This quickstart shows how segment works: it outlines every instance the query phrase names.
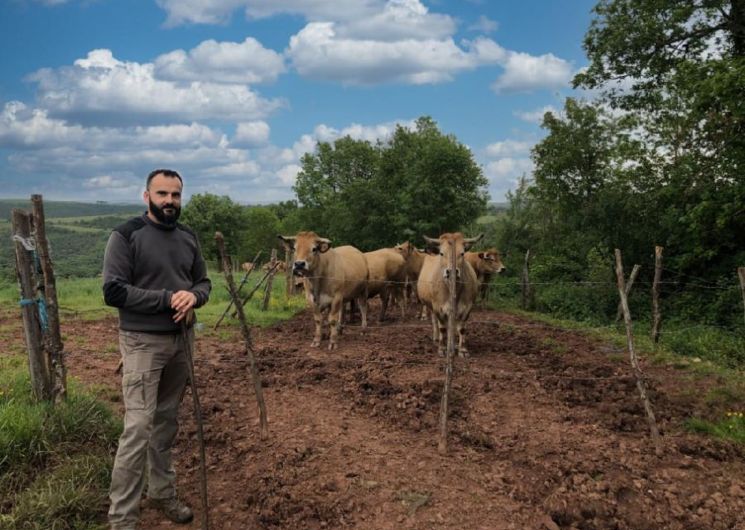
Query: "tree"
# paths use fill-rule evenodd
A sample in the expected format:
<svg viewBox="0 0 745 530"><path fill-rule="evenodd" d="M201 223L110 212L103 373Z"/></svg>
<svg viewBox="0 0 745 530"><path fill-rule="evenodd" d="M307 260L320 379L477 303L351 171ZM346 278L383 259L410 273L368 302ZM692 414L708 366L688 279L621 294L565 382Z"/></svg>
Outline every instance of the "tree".
<svg viewBox="0 0 745 530"><path fill-rule="evenodd" d="M224 235L227 253L233 256L238 255L243 235L249 229L244 207L234 202L228 197L206 193L193 195L189 201L183 209L181 221L196 232L205 258L219 261L219 255L214 239L215 232L220 231Z"/></svg>

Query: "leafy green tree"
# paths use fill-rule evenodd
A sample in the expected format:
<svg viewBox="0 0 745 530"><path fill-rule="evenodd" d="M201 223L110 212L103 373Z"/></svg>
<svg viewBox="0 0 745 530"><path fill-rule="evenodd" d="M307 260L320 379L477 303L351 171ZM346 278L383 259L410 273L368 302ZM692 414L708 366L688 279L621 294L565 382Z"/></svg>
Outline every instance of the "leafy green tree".
<svg viewBox="0 0 745 530"><path fill-rule="evenodd" d="M238 251L238 256L241 261L251 261L259 251L263 252L259 262L265 262L269 260L271 249L275 248L279 248L277 236L280 232L280 222L273 208L262 206L254 206L246 209L245 216L246 227L242 234L240 247ZM284 259L281 251L278 255L278 259Z"/></svg>
<svg viewBox="0 0 745 530"><path fill-rule="evenodd" d="M193 195L183 209L180 221L195 231L199 239L205 259L211 259L219 262L219 254L215 243L214 236L216 231L222 232L225 240L226 252L232 256L238 255L244 235L249 228L245 208L228 197L206 193Z"/></svg>

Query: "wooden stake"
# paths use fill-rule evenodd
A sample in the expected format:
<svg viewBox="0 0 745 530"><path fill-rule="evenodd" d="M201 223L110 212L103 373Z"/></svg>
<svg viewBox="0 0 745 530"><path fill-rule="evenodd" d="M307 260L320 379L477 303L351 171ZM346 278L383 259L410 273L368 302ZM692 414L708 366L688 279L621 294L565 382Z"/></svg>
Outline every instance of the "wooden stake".
<svg viewBox="0 0 745 530"><path fill-rule="evenodd" d="M638 362L634 347L632 325L631 317L626 296L626 292L624 282L624 276L621 252L619 249L615 249L616 272L618 289L624 315L629 353L632 367L636 380L636 384L640 394L645 410L651 434L655 448L655 452L657 456L662 456L662 445L654 413L649 399L647 395L646 387L641 369Z"/></svg>
<svg viewBox="0 0 745 530"><path fill-rule="evenodd" d="M628 298L634 282L640 270L640 265L635 264L630 275L627 284L626 282L625 294L628 300ZM619 301L616 318L615 321L618 322L622 318L623 312L621 302Z"/></svg>
<svg viewBox="0 0 745 530"><path fill-rule="evenodd" d="M654 280L652 290L652 303L653 321L651 335L653 341L656 345L659 340L661 320L661 314L659 301L660 287L660 283L662 271L662 259L663 247L659 246L655 246L655 267Z"/></svg>
<svg viewBox="0 0 745 530"><path fill-rule="evenodd" d="M237 289L238 294L239 293L247 281L251 272L256 268L257 262L262 252L261 249L255 256L255 257L251 264L251 270L245 273L243 278L240 284ZM217 329L224 318L228 313L233 304L232 298L231 300L221 316L215 324L214 329Z"/></svg>
<svg viewBox="0 0 745 530"><path fill-rule="evenodd" d="M285 263L286 269L285 273L286 277L286 295L288 299L295 293L295 287L294 280L292 272L294 259L292 246L287 244L288 243L283 243L285 254Z"/></svg>
<svg viewBox="0 0 745 530"><path fill-rule="evenodd" d="M447 435L448 431L447 426L449 411L449 396L452 380L452 370L455 345L457 296L456 287L456 261L455 242L450 240L451 251L449 287L450 305L450 310L448 314L447 346L445 372L445 376L441 401L440 420L440 429L438 445L438 452L441 454L447 454Z"/></svg>
<svg viewBox="0 0 745 530"><path fill-rule="evenodd" d="M43 290L48 321L48 330L44 335L45 348L49 357L50 371L50 382L53 394L52 398L56 404L65 399L67 394L66 371L64 360L63 343L61 338L56 281L48 242L45 231L45 218L42 195L34 194L31 198L33 209L34 226L36 246L40 258L44 279L44 286Z"/></svg>
<svg viewBox="0 0 745 530"><path fill-rule="evenodd" d="M227 256L225 252L224 238L221 232L215 232L215 238L223 266L223 270L231 297L235 305L240 322L246 348L246 353L249 360L249 364L259 410L260 422L260 437L262 440L268 438L268 430L266 408L264 400L261 381L255 361L251 336L249 327L234 283Z"/></svg>
<svg viewBox="0 0 745 530"><path fill-rule="evenodd" d="M32 255L34 247L31 239L30 214L20 209L12 209L12 232L15 243L16 269L21 298L21 310L28 355L29 370L33 391L36 399L48 401L52 399L52 389L50 372L42 346L42 336L36 300L34 272L35 264Z"/></svg>
<svg viewBox="0 0 745 530"><path fill-rule="evenodd" d="M522 308L525 310L529 310L532 305L531 294L532 296L531 289L529 279L529 270L530 252L529 248L526 252L525 257L522 278L521 286L522 302Z"/></svg>
<svg viewBox="0 0 745 530"><path fill-rule="evenodd" d="M271 296L273 284L273 280L276 270L278 264L277 257L277 249L272 249L270 263L270 273L267 279L263 302L262 303L262 310L265 311L267 310Z"/></svg>
<svg viewBox="0 0 745 530"><path fill-rule="evenodd" d="M738 273L743 301L744 312L745 310L745 267L739 267L738 269ZM744 313L744 317L745 319L745 315Z"/></svg>

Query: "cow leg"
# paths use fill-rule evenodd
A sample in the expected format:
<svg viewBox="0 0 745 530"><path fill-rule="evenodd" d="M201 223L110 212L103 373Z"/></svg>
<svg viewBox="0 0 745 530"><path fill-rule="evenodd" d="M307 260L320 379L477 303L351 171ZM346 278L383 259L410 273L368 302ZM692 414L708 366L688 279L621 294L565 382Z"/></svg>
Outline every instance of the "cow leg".
<svg viewBox="0 0 745 530"><path fill-rule="evenodd" d="M430 315L430 317L432 325L432 338L433 342L438 342L439 340L439 328L436 316L435 315L433 311Z"/></svg>
<svg viewBox="0 0 745 530"><path fill-rule="evenodd" d="M315 331L313 340L310 347L319 347L321 342L322 337L323 317L323 311L316 307L314 311Z"/></svg>
<svg viewBox="0 0 745 530"><path fill-rule="evenodd" d="M443 320L437 319L439 336L438 334L438 355L444 356L446 351L447 329L447 317Z"/></svg>
<svg viewBox="0 0 745 530"><path fill-rule="evenodd" d="M366 292L358 298L358 304L360 311L361 321L361 325L362 329L367 329L367 317L368 307L367 303L368 303L367 293Z"/></svg>
<svg viewBox="0 0 745 530"><path fill-rule="evenodd" d="M378 321L379 323L383 322L387 310L389 294L389 291L387 287L384 287L380 294L381 302L381 309Z"/></svg>
<svg viewBox="0 0 745 530"><path fill-rule="evenodd" d="M341 323L343 300L341 296L338 296L333 299L329 313L329 317L328 317L330 333L328 350L332 350L336 349L338 345L337 343L339 331Z"/></svg>
<svg viewBox="0 0 745 530"><path fill-rule="evenodd" d="M458 353L460 357L468 357L468 351L465 344L465 322L459 322L457 325L457 330L459 338L458 349Z"/></svg>

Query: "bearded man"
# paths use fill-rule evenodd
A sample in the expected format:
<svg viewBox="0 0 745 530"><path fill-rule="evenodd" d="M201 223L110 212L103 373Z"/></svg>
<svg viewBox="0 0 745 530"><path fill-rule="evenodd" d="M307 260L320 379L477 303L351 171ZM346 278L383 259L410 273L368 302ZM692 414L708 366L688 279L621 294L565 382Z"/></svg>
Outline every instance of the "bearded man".
<svg viewBox="0 0 745 530"><path fill-rule="evenodd" d="M177 172L169 169L157 169L148 174L143 199L148 208L142 216L133 218L113 230L107 243L103 267L103 290L105 303L119 309L119 340L122 359L122 387L125 410L124 425L113 467L110 491L109 522L112 530L135 530L139 516L141 496L146 483L149 500L167 517L177 523L188 523L193 517L192 510L176 496L175 475L171 459L171 448L178 430L178 410L188 378L186 347L193 351L193 310L207 303L211 287L197 238L193 231L178 223L181 207L183 180Z"/></svg>

